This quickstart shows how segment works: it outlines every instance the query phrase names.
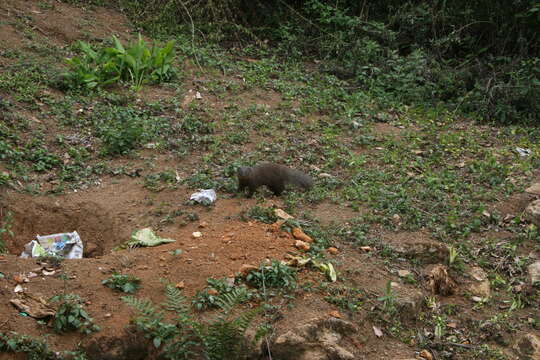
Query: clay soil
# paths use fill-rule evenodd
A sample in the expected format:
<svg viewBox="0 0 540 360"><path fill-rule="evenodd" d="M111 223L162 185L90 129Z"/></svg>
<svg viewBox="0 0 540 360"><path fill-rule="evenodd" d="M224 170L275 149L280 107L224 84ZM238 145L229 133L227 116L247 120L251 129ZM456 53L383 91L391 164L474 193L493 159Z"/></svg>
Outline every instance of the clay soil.
<svg viewBox="0 0 540 360"><path fill-rule="evenodd" d="M142 287L136 295L159 303L164 300L162 279L177 285L190 297L204 288L208 278L234 277L243 265L257 265L268 259L284 260L288 254L299 254L291 237L272 231L271 225L242 219L241 214L258 203L238 195L218 193L218 199L214 206L207 207L186 203L193 190L178 184L158 192L147 190L142 183L143 171L140 177L102 176L97 184L61 195L29 195L10 189L0 191L0 217L5 216L8 209L13 215L12 229L14 236L7 239L8 254L0 255L0 272L5 276L0 281L0 333L13 331L33 336L47 335L47 341L53 350L71 350L81 343L84 347L99 338L106 349L108 342L123 335L133 313L120 298L120 294L102 286L101 281L115 272L134 274L142 280ZM0 4L0 48L32 52L30 41L66 46L77 40L100 40L115 34L124 39L132 38L132 27L122 14L110 9L80 7L54 1L3 0ZM10 300L21 296L14 293L17 277L35 271L39 275L22 284L25 293L46 299L63 292L79 294L85 301L85 308L101 328L99 332L88 336L75 333L59 335L30 317L23 316L10 304ZM378 296L389 280L399 282L399 276L389 272L383 260L344 244L337 244L339 252L328 257L337 265L340 275L357 287ZM85 245L85 259L62 262L62 268L51 275L43 275L35 259L20 259L19 255L25 244L37 236L77 230ZM375 336L371 324L365 316L342 313L342 317L361 324L359 340L352 344L359 359L413 359L416 349L388 336L380 339ZM324 300L320 294L305 292L297 297L293 308L283 307L281 317L275 324L276 332L281 333L313 318L327 317L338 308ZM323 225L345 223L368 209L358 212L328 202L302 210L312 213ZM138 95L148 101L177 97L180 104L192 102L200 80L188 70L186 83L188 88L182 97L170 89L147 87ZM157 152L153 156L152 172L175 171L183 177L196 170L201 153L180 162ZM159 236L174 239L172 243L149 248L116 249L130 239L132 231L151 226ZM257 91L242 97L241 106L265 105L273 109L281 100L280 93ZM380 233L386 243L404 243L429 236L422 233ZM27 24L36 38L31 40L9 20L13 17L22 17L32 15ZM521 211L527 199L517 197L505 205L505 211ZM324 279L321 273L310 271L299 271L302 281L318 282ZM383 135L399 137L401 129L383 125L376 125ZM127 163L143 166L142 160L121 157L111 161L118 166ZM414 286L403 284L397 292L414 296ZM262 206L284 207L280 199L270 198ZM209 97L204 99L218 110L225 105ZM166 216L176 211L184 215L165 221ZM44 178L40 191L52 186ZM14 358L10 355L0 354L0 359ZM191 234L200 231L203 236L196 238ZM190 221L185 219L186 213L191 215ZM56 127L51 120L50 129Z"/></svg>

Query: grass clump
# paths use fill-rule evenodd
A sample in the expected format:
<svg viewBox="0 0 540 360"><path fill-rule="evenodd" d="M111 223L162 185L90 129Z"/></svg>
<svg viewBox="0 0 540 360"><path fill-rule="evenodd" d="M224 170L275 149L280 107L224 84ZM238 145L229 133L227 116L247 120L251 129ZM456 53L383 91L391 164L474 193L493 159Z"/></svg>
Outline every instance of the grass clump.
<svg viewBox="0 0 540 360"><path fill-rule="evenodd" d="M137 291L140 287L141 279L133 275L127 274L122 274L114 273L112 276L106 279L102 280L102 284L107 287L111 289L127 293L133 293Z"/></svg>

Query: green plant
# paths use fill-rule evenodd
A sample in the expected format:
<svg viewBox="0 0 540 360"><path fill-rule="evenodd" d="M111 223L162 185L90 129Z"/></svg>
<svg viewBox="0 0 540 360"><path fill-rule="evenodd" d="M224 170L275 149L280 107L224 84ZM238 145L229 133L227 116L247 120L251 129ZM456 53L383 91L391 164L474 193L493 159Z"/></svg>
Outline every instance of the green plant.
<svg viewBox="0 0 540 360"><path fill-rule="evenodd" d="M22 335L13 331L12 334L0 333L0 353L25 353L28 360L58 360L56 353L49 349L45 341L41 341L26 335Z"/></svg>
<svg viewBox="0 0 540 360"><path fill-rule="evenodd" d="M58 302L59 304L53 319L52 324L55 331L59 333L67 332L77 330L82 333L88 334L92 332L99 331L99 326L95 325L92 319L82 307L83 301L78 295L72 294L63 294L54 296L50 300L50 302Z"/></svg>
<svg viewBox="0 0 540 360"><path fill-rule="evenodd" d="M258 309L254 309L244 312L235 318L230 315L232 309L244 296L236 290L221 296L216 303L222 311L213 320L206 322L200 322L195 320L190 313L187 301L180 290L171 285L166 285L165 290L167 301L157 308L150 300L142 300L131 297L122 297L127 304L135 308L139 314L132 320L136 327L145 334L147 338L151 339L156 348L161 348L164 356L169 359L191 359L200 354L207 359L223 360L228 359L240 359L248 348L244 338L244 334L254 317L258 313ZM171 311L175 316L172 322L165 322L165 310Z"/></svg>
<svg viewBox="0 0 540 360"><path fill-rule="evenodd" d="M123 274L113 273L112 276L106 279L102 280L102 284L114 290L121 291L127 293L133 293L139 289L141 280L137 277L133 275L129 274Z"/></svg>
<svg viewBox="0 0 540 360"><path fill-rule="evenodd" d="M218 308L222 298L228 294L236 293L239 297L239 302L244 302L249 300L254 295L244 286L236 286L233 284L228 283L226 279L216 279L210 278L206 280L208 285L203 291L198 291L192 301L192 305L198 310L203 310L209 308Z"/></svg>
<svg viewBox="0 0 540 360"><path fill-rule="evenodd" d="M275 223L277 217L274 212L274 207L262 207L256 205L247 210L245 216L268 224ZM244 214L241 215L244 216Z"/></svg>
<svg viewBox="0 0 540 360"><path fill-rule="evenodd" d="M272 260L271 265L261 264L257 270L251 271L246 277L246 282L250 285L260 289L265 288L269 288L294 289L296 286L296 271L295 269L276 260Z"/></svg>
<svg viewBox="0 0 540 360"><path fill-rule="evenodd" d="M81 56L66 60L71 70L63 75L68 86L81 86L88 89L104 86L123 80L129 81L135 90L139 90L146 81L160 82L170 79L173 74L172 64L174 57L173 47L174 41L169 41L163 48L153 45L149 48L139 33L138 39L124 47L117 37L112 37L113 47L102 48L96 51L87 43L80 41L77 46L81 52Z"/></svg>
<svg viewBox="0 0 540 360"><path fill-rule="evenodd" d="M383 306L383 310L388 313L391 314L395 313L397 309L395 305L396 301L395 295L393 294L392 289L391 281L388 281L385 288L384 293L384 295L376 299L381 302L382 302Z"/></svg>

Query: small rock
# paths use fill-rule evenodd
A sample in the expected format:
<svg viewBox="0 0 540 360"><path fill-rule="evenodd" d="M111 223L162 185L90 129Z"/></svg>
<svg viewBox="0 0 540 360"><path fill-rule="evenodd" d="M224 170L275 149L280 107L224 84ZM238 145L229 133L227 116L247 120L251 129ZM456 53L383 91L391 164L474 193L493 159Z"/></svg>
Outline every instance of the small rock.
<svg viewBox="0 0 540 360"><path fill-rule="evenodd" d="M15 286L14 291L15 293L19 293L24 291L23 287L19 284L20 285L16 285L16 288Z"/></svg>
<svg viewBox="0 0 540 360"><path fill-rule="evenodd" d="M359 331L353 324L335 317L331 317L327 319L314 319L287 332L276 337L268 346L272 351L272 357L276 359L285 360L326 360L330 359L339 360L353 360L356 358L352 352L345 348L345 344L341 343L343 338L352 336ZM261 344L263 354L266 349L266 344Z"/></svg>
<svg viewBox="0 0 540 360"><path fill-rule="evenodd" d="M487 279L488 278L486 273L482 268L478 267L474 267L469 271L470 275L476 280L479 281L483 281Z"/></svg>
<svg viewBox="0 0 540 360"><path fill-rule="evenodd" d="M104 317L107 318L111 318L112 316L112 314L111 313L108 313L104 314Z"/></svg>
<svg viewBox="0 0 540 360"><path fill-rule="evenodd" d="M387 243L394 252L403 257L410 258L422 261L425 263L439 263L447 260L449 252L448 248L445 244L435 241L421 238L419 239L412 239L406 242L398 242L396 241Z"/></svg>
<svg viewBox="0 0 540 360"><path fill-rule="evenodd" d="M368 252L372 251L372 248L369 246L361 246L360 249L361 250L364 252Z"/></svg>
<svg viewBox="0 0 540 360"><path fill-rule="evenodd" d="M312 243L313 241L313 239L304 233L300 228L296 227L292 229L292 233L293 237L297 239L308 243Z"/></svg>
<svg viewBox="0 0 540 360"><path fill-rule="evenodd" d="M540 199L537 199L529 204L526 208L525 210L525 214L528 220L535 224L536 226L540 226Z"/></svg>
<svg viewBox="0 0 540 360"><path fill-rule="evenodd" d="M175 287L179 289L183 289L185 288L185 284L184 281L181 281L177 283L176 282Z"/></svg>
<svg viewBox="0 0 540 360"><path fill-rule="evenodd" d="M472 295L483 298L489 298L491 293L490 288L490 283L484 270L477 267L475 267L470 270L470 274L475 280L471 283L469 285L467 289Z"/></svg>
<svg viewBox="0 0 540 360"><path fill-rule="evenodd" d="M398 270L398 276L401 278L407 277L411 275L412 275L411 271L407 270Z"/></svg>
<svg viewBox="0 0 540 360"><path fill-rule="evenodd" d="M540 282L540 261L535 261L535 262L531 264L527 267L528 273L529 283L534 284L538 282Z"/></svg>
<svg viewBox="0 0 540 360"><path fill-rule="evenodd" d="M320 172L319 177L324 178L332 178L333 176L331 174L327 173L321 173Z"/></svg>
<svg viewBox="0 0 540 360"><path fill-rule="evenodd" d="M331 255L335 255L340 251L337 248L333 247L329 247L327 250L327 252L331 254Z"/></svg>
<svg viewBox="0 0 540 360"><path fill-rule="evenodd" d="M208 225L208 223L204 221L203 221L199 223L198 227L201 228L206 228Z"/></svg>
<svg viewBox="0 0 540 360"><path fill-rule="evenodd" d="M284 210L278 208L274 210L274 214L279 218L280 218L284 220L294 219L295 218L284 211Z"/></svg>
<svg viewBox="0 0 540 360"><path fill-rule="evenodd" d="M525 360L535 360L540 359L540 338L534 334L528 333L519 338L515 343L514 348L519 355L520 359Z"/></svg>
<svg viewBox="0 0 540 360"><path fill-rule="evenodd" d="M244 276L246 276L253 271L258 270L258 267L250 264L243 264L240 269L240 273Z"/></svg>
<svg viewBox="0 0 540 360"><path fill-rule="evenodd" d="M472 296L471 299L472 301L477 302L482 302L483 299L480 297L476 296Z"/></svg>
<svg viewBox="0 0 540 360"><path fill-rule="evenodd" d="M297 240L294 245L297 249L305 251L308 251L310 249L310 245L307 243L303 241L299 240Z"/></svg>
<svg viewBox="0 0 540 360"><path fill-rule="evenodd" d="M194 232L192 234L193 239L194 238L198 238L202 237L202 233L198 231Z"/></svg>
<svg viewBox="0 0 540 360"><path fill-rule="evenodd" d="M524 190L528 193L530 193L536 195L540 195L540 183L534 183L528 188Z"/></svg>
<svg viewBox="0 0 540 360"><path fill-rule="evenodd" d="M428 360L432 360L433 358L432 354L427 350L423 349L425 350L420 351L419 356L424 359Z"/></svg>

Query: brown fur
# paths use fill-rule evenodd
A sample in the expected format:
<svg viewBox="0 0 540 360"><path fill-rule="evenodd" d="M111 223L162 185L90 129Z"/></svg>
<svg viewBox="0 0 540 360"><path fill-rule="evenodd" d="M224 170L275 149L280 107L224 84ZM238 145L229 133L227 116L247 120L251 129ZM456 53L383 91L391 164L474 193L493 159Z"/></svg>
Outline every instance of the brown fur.
<svg viewBox="0 0 540 360"><path fill-rule="evenodd" d="M248 195L252 196L256 189L263 185L267 187L277 196L281 194L288 183L308 190L313 184L313 179L308 175L300 171L281 165L270 163L264 163L253 167L240 167L237 172L238 180L238 191L242 191L248 187Z"/></svg>

